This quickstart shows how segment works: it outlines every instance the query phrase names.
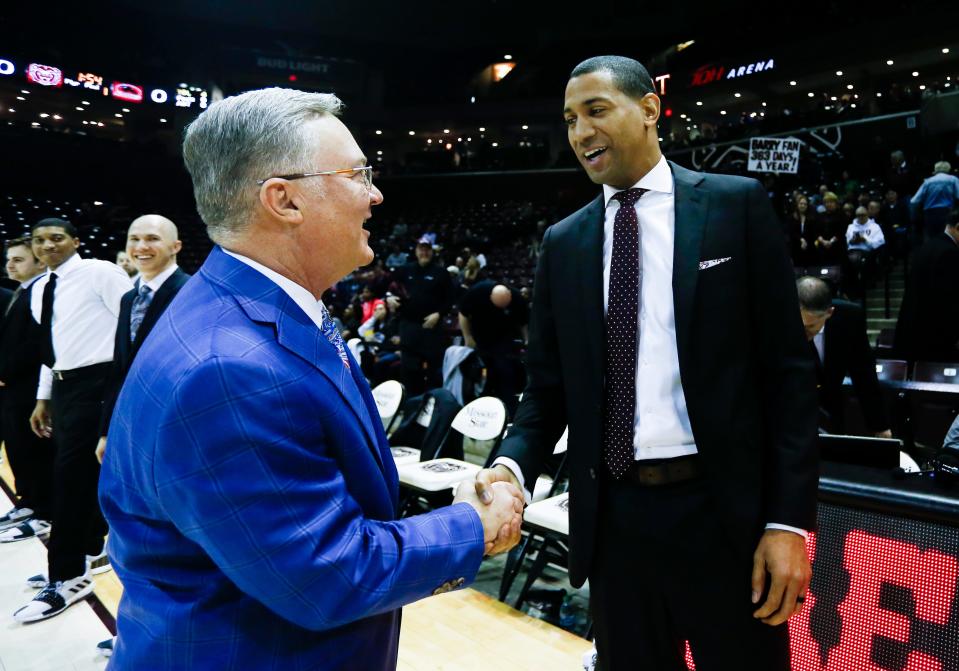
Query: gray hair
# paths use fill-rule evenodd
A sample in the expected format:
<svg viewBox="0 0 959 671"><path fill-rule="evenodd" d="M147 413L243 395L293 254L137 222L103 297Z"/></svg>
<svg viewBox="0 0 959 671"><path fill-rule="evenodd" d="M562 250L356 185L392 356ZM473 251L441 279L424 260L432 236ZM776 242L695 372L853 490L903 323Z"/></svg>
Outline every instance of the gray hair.
<svg viewBox="0 0 959 671"><path fill-rule="evenodd" d="M818 277L808 276L802 276L797 282L797 290L800 307L808 312L819 314L823 314L828 310L832 303L832 290L828 283Z"/></svg>
<svg viewBox="0 0 959 671"><path fill-rule="evenodd" d="M951 173L951 166L949 162L945 161L940 161L934 164L934 173Z"/></svg>
<svg viewBox="0 0 959 671"><path fill-rule="evenodd" d="M278 88L267 88L243 93L214 103L186 128L183 146L184 161L192 179L198 212L207 227L208 236L217 243L229 240L242 233L251 221L257 192L256 180L310 170L309 158L316 149L316 142L306 137L302 128L307 122L329 115L338 116L344 105L334 94L314 93Z"/></svg>

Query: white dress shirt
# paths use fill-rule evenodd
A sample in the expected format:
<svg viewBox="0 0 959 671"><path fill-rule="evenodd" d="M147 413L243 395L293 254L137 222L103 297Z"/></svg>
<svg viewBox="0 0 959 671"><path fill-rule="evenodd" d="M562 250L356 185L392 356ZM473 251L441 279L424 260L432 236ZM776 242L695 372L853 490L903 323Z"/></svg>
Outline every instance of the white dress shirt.
<svg viewBox="0 0 959 671"><path fill-rule="evenodd" d="M150 288L154 298L156 293L169 278L175 273L178 268L177 263L173 263L145 284ZM143 284L142 280L142 276L138 274L132 278L135 288L138 289Z"/></svg>
<svg viewBox="0 0 959 671"><path fill-rule="evenodd" d="M697 450L691 428L680 374L672 287L675 220L675 202L673 176L664 156L634 187L648 190L634 205L639 223L641 243L641 297L639 314L636 380L636 410L634 418L634 456L637 460L671 458L695 454ZM608 302L615 216L621 204L612 197L621 190L604 185L605 213L603 255L604 313Z"/></svg>
<svg viewBox="0 0 959 671"><path fill-rule="evenodd" d="M646 193L634 204L640 229L641 245L641 301L639 314L638 347L636 378L636 409L634 419L634 456L636 460L674 458L698 453L692 432L680 375L672 285L675 227L675 206L674 177L664 156L661 161L632 187L646 189ZM603 262L604 314L607 307L615 215L621 204L612 197L621 190L603 184L605 206ZM516 473L522 485L524 481L516 461L503 457L493 463L502 463ZM772 523L765 527L787 530L806 535L803 529Z"/></svg>
<svg viewBox="0 0 959 671"><path fill-rule="evenodd" d="M278 285L305 313L316 325L318 329L322 329L322 302L317 300L310 291L295 282L271 269L249 258L226 249L220 248L228 255L238 260L256 270Z"/></svg>
<svg viewBox="0 0 959 671"><path fill-rule="evenodd" d="M869 219L864 225L855 220L847 227L846 235L847 245L848 249L853 250L870 251L876 249L885 243L884 235L880 227L873 219ZM857 232L862 236L863 241L852 243L853 237Z"/></svg>
<svg viewBox="0 0 959 671"><path fill-rule="evenodd" d="M55 272L57 276L52 319L52 338L55 357L54 370L71 370L112 361L115 335L122 296L133 287L127 273L114 264L106 261L82 258L76 253L54 271L49 270L31 286L31 312L37 323L41 320L43 294L51 272ZM37 394L37 399L50 399L53 376L50 368L42 366Z"/></svg>

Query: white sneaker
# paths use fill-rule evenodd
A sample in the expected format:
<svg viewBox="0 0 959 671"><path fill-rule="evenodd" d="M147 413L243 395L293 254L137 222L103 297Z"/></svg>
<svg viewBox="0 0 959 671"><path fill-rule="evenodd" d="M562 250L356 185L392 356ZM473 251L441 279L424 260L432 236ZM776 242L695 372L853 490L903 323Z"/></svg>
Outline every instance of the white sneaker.
<svg viewBox="0 0 959 671"><path fill-rule="evenodd" d="M71 605L91 594L94 587L92 579L89 573L79 577L65 581L47 584L29 603L14 612L14 617L18 622L25 623L43 620L54 616L62 612Z"/></svg>
<svg viewBox="0 0 959 671"><path fill-rule="evenodd" d="M114 646L116 641L116 637L112 637L97 644L97 651L101 656L106 657L111 657L113 653Z"/></svg>
<svg viewBox="0 0 959 671"><path fill-rule="evenodd" d="M51 528L51 524L45 521L37 519L28 519L28 520L0 531L0 543L6 543L20 541L35 537L38 538L49 536Z"/></svg>
<svg viewBox="0 0 959 671"><path fill-rule="evenodd" d="M22 507L15 507L0 517L0 530L15 526L33 517L34 513L33 509Z"/></svg>
<svg viewBox="0 0 959 671"><path fill-rule="evenodd" d="M45 574L37 574L27 579L26 583L29 587L37 589L42 589L46 587L48 583L48 580Z"/></svg>
<svg viewBox="0 0 959 671"><path fill-rule="evenodd" d="M112 570L112 567L110 563L105 549L98 555L94 556L86 555L86 563L89 573L93 575L101 574Z"/></svg>

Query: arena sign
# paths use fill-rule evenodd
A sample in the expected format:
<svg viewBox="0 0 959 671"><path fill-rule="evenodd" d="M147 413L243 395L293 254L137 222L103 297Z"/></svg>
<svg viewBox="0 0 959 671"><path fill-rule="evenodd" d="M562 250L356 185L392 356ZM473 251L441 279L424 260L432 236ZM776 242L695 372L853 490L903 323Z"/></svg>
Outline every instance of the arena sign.
<svg viewBox="0 0 959 671"><path fill-rule="evenodd" d="M186 108L197 107L201 109L206 108L209 102L209 94L204 88L183 84L168 88L149 88L140 84L109 79L100 74L87 71L69 71L62 68L40 63L30 63L20 70L30 84L61 89L83 89L100 93L104 96L126 103L142 103L148 98L154 103L160 104L172 103L175 107ZM10 59L0 58L0 76L15 76L18 72L18 66Z"/></svg>
<svg viewBox="0 0 959 671"><path fill-rule="evenodd" d="M794 138L751 138L748 159L748 171L753 172L780 173L797 174L798 166L802 141Z"/></svg>
<svg viewBox="0 0 959 671"><path fill-rule="evenodd" d="M712 64L704 65L694 71L690 85L692 87L706 85L722 80L739 79L743 77L775 69L775 60L771 58L752 63L730 67Z"/></svg>

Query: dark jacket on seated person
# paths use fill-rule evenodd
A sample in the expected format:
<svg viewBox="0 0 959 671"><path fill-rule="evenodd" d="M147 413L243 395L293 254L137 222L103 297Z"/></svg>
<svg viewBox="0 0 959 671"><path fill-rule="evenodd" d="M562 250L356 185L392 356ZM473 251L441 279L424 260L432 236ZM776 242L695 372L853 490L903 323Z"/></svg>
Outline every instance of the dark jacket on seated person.
<svg viewBox="0 0 959 671"><path fill-rule="evenodd" d="M884 406L876 371L876 362L867 336L865 316L862 308L856 304L836 299L833 303L834 313L824 326L823 335L823 361L817 367L820 406L830 417L830 429L834 432L843 432L844 422L843 380L848 375L852 380L854 391L860 403L867 428L874 434L890 428Z"/></svg>

